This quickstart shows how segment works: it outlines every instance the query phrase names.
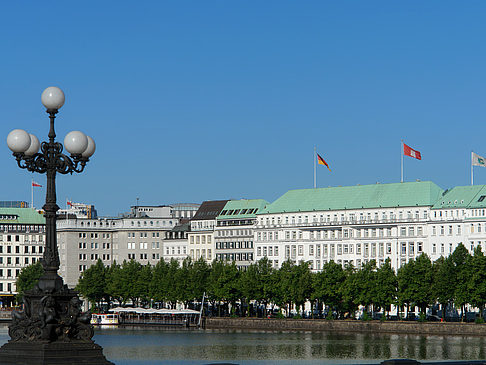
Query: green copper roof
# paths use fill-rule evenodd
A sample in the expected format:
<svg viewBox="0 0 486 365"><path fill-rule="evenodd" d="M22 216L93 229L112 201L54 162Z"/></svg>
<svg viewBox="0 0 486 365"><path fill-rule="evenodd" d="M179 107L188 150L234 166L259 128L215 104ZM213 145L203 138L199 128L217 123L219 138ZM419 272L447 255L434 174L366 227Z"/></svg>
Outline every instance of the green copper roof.
<svg viewBox="0 0 486 365"><path fill-rule="evenodd" d="M252 218L256 217L257 213L264 209L265 206L269 204L268 202L262 199L244 199L240 200L231 200L227 202L220 214L216 219L218 220L231 219L237 219Z"/></svg>
<svg viewBox="0 0 486 365"><path fill-rule="evenodd" d="M447 191L442 197L431 209L450 208L486 208L486 185L474 185L472 186L461 186L455 187Z"/></svg>
<svg viewBox="0 0 486 365"><path fill-rule="evenodd" d="M45 224L45 220L44 216L34 209L28 208L0 208L0 224L10 223L15 224Z"/></svg>
<svg viewBox="0 0 486 365"><path fill-rule="evenodd" d="M431 182L414 182L355 186L292 190L286 193L274 202L266 207L261 213L303 212L317 211L388 207L393 207L432 206L441 196L443 189Z"/></svg>

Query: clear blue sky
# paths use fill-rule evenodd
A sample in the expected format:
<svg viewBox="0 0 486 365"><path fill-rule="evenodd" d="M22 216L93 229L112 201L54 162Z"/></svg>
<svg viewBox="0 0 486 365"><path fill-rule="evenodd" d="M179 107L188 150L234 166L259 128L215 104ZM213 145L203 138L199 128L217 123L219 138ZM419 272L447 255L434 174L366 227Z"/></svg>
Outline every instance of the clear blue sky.
<svg viewBox="0 0 486 365"><path fill-rule="evenodd" d="M444 188L470 184L470 150L486 157L486 1L275 1L54 1L1 2L0 9L1 58L0 105L3 114L0 133L5 138L13 128L23 128L45 140L49 122L39 99L46 86L60 86L66 93L66 102L57 119L57 132L61 142L68 131L80 129L94 138L98 148L84 174L58 177L58 202L64 208L66 199L95 204L101 216L125 211L140 198L140 204L163 204L233 198L262 198L272 201L290 189L313 187L313 146L329 162L332 172L319 165L317 177L319 187L392 182L400 181L400 139L422 153L422 161L405 158L405 181L431 180ZM30 200L30 173L18 168L4 141L0 156L2 171L0 200ZM486 169L475 167L475 183L486 183ZM46 188L36 189L35 204L41 207ZM34 179L45 186L45 176L34 175Z"/></svg>

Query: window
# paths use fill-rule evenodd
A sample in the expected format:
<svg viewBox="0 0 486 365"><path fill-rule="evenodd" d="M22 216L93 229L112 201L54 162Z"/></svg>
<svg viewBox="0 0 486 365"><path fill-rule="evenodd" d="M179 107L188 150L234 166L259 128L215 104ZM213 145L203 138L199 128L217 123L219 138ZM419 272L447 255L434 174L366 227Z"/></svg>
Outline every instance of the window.
<svg viewBox="0 0 486 365"><path fill-rule="evenodd" d="M407 243L403 242L401 244L401 255L406 255L406 244Z"/></svg>

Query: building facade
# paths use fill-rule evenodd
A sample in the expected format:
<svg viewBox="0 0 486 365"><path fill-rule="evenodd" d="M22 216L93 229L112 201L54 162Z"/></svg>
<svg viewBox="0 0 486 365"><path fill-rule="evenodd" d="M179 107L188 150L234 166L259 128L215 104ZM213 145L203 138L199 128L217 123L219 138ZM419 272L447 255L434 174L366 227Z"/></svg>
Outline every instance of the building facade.
<svg viewBox="0 0 486 365"><path fill-rule="evenodd" d="M254 236L254 229L258 212L263 210L269 203L262 199L255 199L251 200L243 199L241 200L232 200L228 201L221 212L216 219L216 225L214 234L215 248L215 260L233 262L240 268L246 267L255 261Z"/></svg>
<svg viewBox="0 0 486 365"><path fill-rule="evenodd" d="M215 249L214 238L214 230L216 226L216 219L228 201L229 200L220 200L216 201L207 201L203 202L190 222L190 231L188 234L188 245L189 255L193 261L202 258L209 263L213 261L215 257L214 254Z"/></svg>
<svg viewBox="0 0 486 365"><path fill-rule="evenodd" d="M344 266L351 264L358 267L373 259L380 266L388 257L396 270L409 260L423 253L430 254L429 237L430 213L436 202L441 198L444 191L432 182L413 182L409 183L385 184L296 190L289 191L257 215L257 223L255 229L255 260L267 257L275 267L280 267L285 260L290 259L295 262L308 261L312 270L316 271L321 270L323 265L331 260Z"/></svg>
<svg viewBox="0 0 486 365"><path fill-rule="evenodd" d="M58 219L57 226L58 242L61 265L60 273L69 287L73 287L77 284L80 274L100 259L106 265L110 265L116 262L121 264L125 260L135 260L144 265L148 264L155 265L164 255L164 242L167 233L179 224L179 218L172 217L172 208L168 206L155 207L151 206L138 206L131 209L133 214L118 218L83 219L73 218L62 219L62 214Z"/></svg>
<svg viewBox="0 0 486 365"><path fill-rule="evenodd" d="M165 232L164 249L164 260L168 262L173 259L177 260L181 264L188 256L188 236L190 229L190 224L187 222L178 225L170 231ZM181 220L185 220L182 217Z"/></svg>
<svg viewBox="0 0 486 365"><path fill-rule="evenodd" d="M10 306L17 292L15 282L22 268L31 264L35 263L42 258L45 245L45 221L44 216L34 209L26 208L0 208L0 306Z"/></svg>

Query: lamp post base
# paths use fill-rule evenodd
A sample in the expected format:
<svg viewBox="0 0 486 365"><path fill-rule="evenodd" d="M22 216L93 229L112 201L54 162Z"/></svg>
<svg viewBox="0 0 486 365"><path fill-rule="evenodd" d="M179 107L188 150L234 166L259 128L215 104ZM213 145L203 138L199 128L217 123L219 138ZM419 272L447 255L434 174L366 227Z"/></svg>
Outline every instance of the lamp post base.
<svg viewBox="0 0 486 365"><path fill-rule="evenodd" d="M104 358L101 346L95 344L92 340L94 332L93 327L90 323L91 314L81 312L81 302L75 291L62 284L62 279L55 274L46 272L34 288L25 292L23 300L25 310L12 312L12 321L9 326L10 341L0 348L0 365L73 365L77 364L94 365L115 365Z"/></svg>
<svg viewBox="0 0 486 365"><path fill-rule="evenodd" d="M87 343L54 342L48 343L37 343L31 342L18 341L5 343L0 349L1 365L115 365L104 357L101 347L93 342Z"/></svg>

